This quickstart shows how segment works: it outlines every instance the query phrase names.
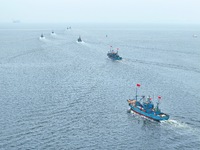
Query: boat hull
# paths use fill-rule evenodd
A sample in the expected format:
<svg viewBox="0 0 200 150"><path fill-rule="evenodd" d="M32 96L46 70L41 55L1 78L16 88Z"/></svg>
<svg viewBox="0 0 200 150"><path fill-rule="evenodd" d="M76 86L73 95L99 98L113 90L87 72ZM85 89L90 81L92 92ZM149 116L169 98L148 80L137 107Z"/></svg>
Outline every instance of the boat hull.
<svg viewBox="0 0 200 150"><path fill-rule="evenodd" d="M109 54L107 54L108 57L113 60L122 60L122 57L118 56L113 56Z"/></svg>
<svg viewBox="0 0 200 150"><path fill-rule="evenodd" d="M115 60L122 60L122 58L115 58L109 57L110 59Z"/></svg>
<svg viewBox="0 0 200 150"><path fill-rule="evenodd" d="M155 121L161 122L160 121L168 120L169 119L169 115L165 114L166 113L161 113L158 115L157 116L154 112L150 113L147 113L145 112L141 109L132 105L129 105L132 111L133 111L138 114L146 117Z"/></svg>

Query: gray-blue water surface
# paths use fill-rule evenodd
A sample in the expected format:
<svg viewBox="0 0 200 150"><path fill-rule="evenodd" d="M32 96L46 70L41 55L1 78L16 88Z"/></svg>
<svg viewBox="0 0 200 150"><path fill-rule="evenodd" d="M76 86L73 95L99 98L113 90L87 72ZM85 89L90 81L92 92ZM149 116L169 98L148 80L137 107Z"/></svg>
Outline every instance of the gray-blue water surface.
<svg viewBox="0 0 200 150"><path fill-rule="evenodd" d="M100 26L94 25L74 25L71 30L66 30L67 25L55 25L5 24L1 25L0 36L0 104L0 149L10 150L13 149L76 149L86 150L91 149L110 149L123 150L127 149L146 150L157 149L161 150L168 149L200 149L200 143L200 56L200 28L197 26L165 26L153 25L149 26L119 25ZM134 114L127 113L128 105L126 100L135 96L135 85L138 83L142 84L138 94L162 95L161 109L170 115L170 120L159 123L148 120ZM123 57L123 61L113 61L107 58L106 54L111 45L115 48L119 48L119 55ZM80 34L84 42L80 43L75 42ZM45 35L45 39L40 39L41 32ZM193 34L199 35L199 37L193 38ZM52 29L57 34L51 35Z"/></svg>

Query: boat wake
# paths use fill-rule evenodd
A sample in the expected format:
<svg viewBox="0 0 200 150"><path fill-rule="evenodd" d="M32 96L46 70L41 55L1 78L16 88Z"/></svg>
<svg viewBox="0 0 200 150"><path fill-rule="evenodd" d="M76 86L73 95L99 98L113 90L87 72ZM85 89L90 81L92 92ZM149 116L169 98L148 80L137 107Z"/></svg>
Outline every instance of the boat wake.
<svg viewBox="0 0 200 150"><path fill-rule="evenodd" d="M83 44L85 44L85 42L83 41L80 42L76 41L76 43Z"/></svg>
<svg viewBox="0 0 200 150"><path fill-rule="evenodd" d="M151 121L148 123L157 123L164 127L164 128L168 128L168 130L172 131L181 135L192 135L196 137L196 138L200 140L200 133L199 129L195 128L194 128L191 126L190 126L186 123L175 120L169 119L170 120L165 120L158 122L148 118L144 116L142 116L132 111L128 110L127 111L127 112L132 114L135 118L140 120L141 119Z"/></svg>
<svg viewBox="0 0 200 150"><path fill-rule="evenodd" d="M54 37L56 36L56 33L51 33L51 36Z"/></svg>
<svg viewBox="0 0 200 150"><path fill-rule="evenodd" d="M44 37L39 37L39 39L42 43L43 42L47 43L51 41L52 40L47 39Z"/></svg>
<svg viewBox="0 0 200 150"><path fill-rule="evenodd" d="M170 120L162 121L161 120L161 124L171 125L172 126L176 128L188 128L189 130L190 126L185 123L177 121L178 120L174 120L168 119Z"/></svg>
<svg viewBox="0 0 200 150"><path fill-rule="evenodd" d="M192 72L200 73L200 69L198 68L192 67L188 67L180 65L172 64L157 62L148 61L136 59L128 59L129 62L139 63L141 64L150 65L162 67L176 69L188 71L194 71ZM128 65L128 62L127 63Z"/></svg>
<svg viewBox="0 0 200 150"><path fill-rule="evenodd" d="M191 126L186 123L177 121L178 120L168 120L164 121L161 121L161 125L164 125L165 127L169 127L172 131L181 135L190 135L194 137L196 137L196 139L200 140L200 130L198 128L194 127Z"/></svg>
<svg viewBox="0 0 200 150"><path fill-rule="evenodd" d="M44 37L39 37L39 40L44 41L42 40L46 40L46 38Z"/></svg>
<svg viewBox="0 0 200 150"><path fill-rule="evenodd" d="M83 45L87 47L90 47L91 49L92 45L83 41L81 42L76 41L77 43Z"/></svg>

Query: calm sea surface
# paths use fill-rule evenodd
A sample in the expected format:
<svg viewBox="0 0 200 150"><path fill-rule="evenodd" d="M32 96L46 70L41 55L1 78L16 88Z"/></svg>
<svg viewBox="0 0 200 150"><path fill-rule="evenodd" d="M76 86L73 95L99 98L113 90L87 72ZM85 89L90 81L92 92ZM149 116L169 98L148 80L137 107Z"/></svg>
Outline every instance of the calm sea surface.
<svg viewBox="0 0 200 150"><path fill-rule="evenodd" d="M106 26L100 25L72 25L72 30L66 30L67 25L48 24L44 25L24 24L0 24L0 31L0 144L0 149L4 150L27 149L37 149L44 150L55 149L108 150L112 149L119 150L163 150L167 149L186 150L193 150L200 149L200 27L188 25L183 26L145 25L110 25ZM138 83L142 84L138 94L162 96L161 105L162 111L170 115L170 120L159 123L151 121L134 114L127 113L128 105L126 100L135 96L135 86ZM119 50L119 55L123 57L123 61L111 61L106 55L111 45ZM80 34L84 43L75 42ZM41 32L45 35L45 39L40 39ZM51 35L52 29L57 34ZM194 39L193 34L199 35Z"/></svg>

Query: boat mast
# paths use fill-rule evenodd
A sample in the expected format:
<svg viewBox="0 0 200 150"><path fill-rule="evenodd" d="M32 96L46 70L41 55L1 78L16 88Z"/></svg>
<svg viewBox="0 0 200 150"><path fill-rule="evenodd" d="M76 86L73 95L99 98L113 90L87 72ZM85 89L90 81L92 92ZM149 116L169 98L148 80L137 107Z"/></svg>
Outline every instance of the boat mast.
<svg viewBox="0 0 200 150"><path fill-rule="evenodd" d="M112 49L112 46L110 46L110 53Z"/></svg>
<svg viewBox="0 0 200 150"><path fill-rule="evenodd" d="M156 108L157 113L158 112L160 112L159 106L160 102L161 96L158 96L158 100Z"/></svg>
<svg viewBox="0 0 200 150"><path fill-rule="evenodd" d="M119 47L118 49L117 47L117 55L118 53Z"/></svg>
<svg viewBox="0 0 200 150"><path fill-rule="evenodd" d="M158 104L157 102L158 106L159 106L161 98L161 96L158 96Z"/></svg>
<svg viewBox="0 0 200 150"><path fill-rule="evenodd" d="M137 102L137 97L138 97L137 93L137 89L141 86L140 85L138 82L136 85L137 86L136 89L136 100Z"/></svg>

